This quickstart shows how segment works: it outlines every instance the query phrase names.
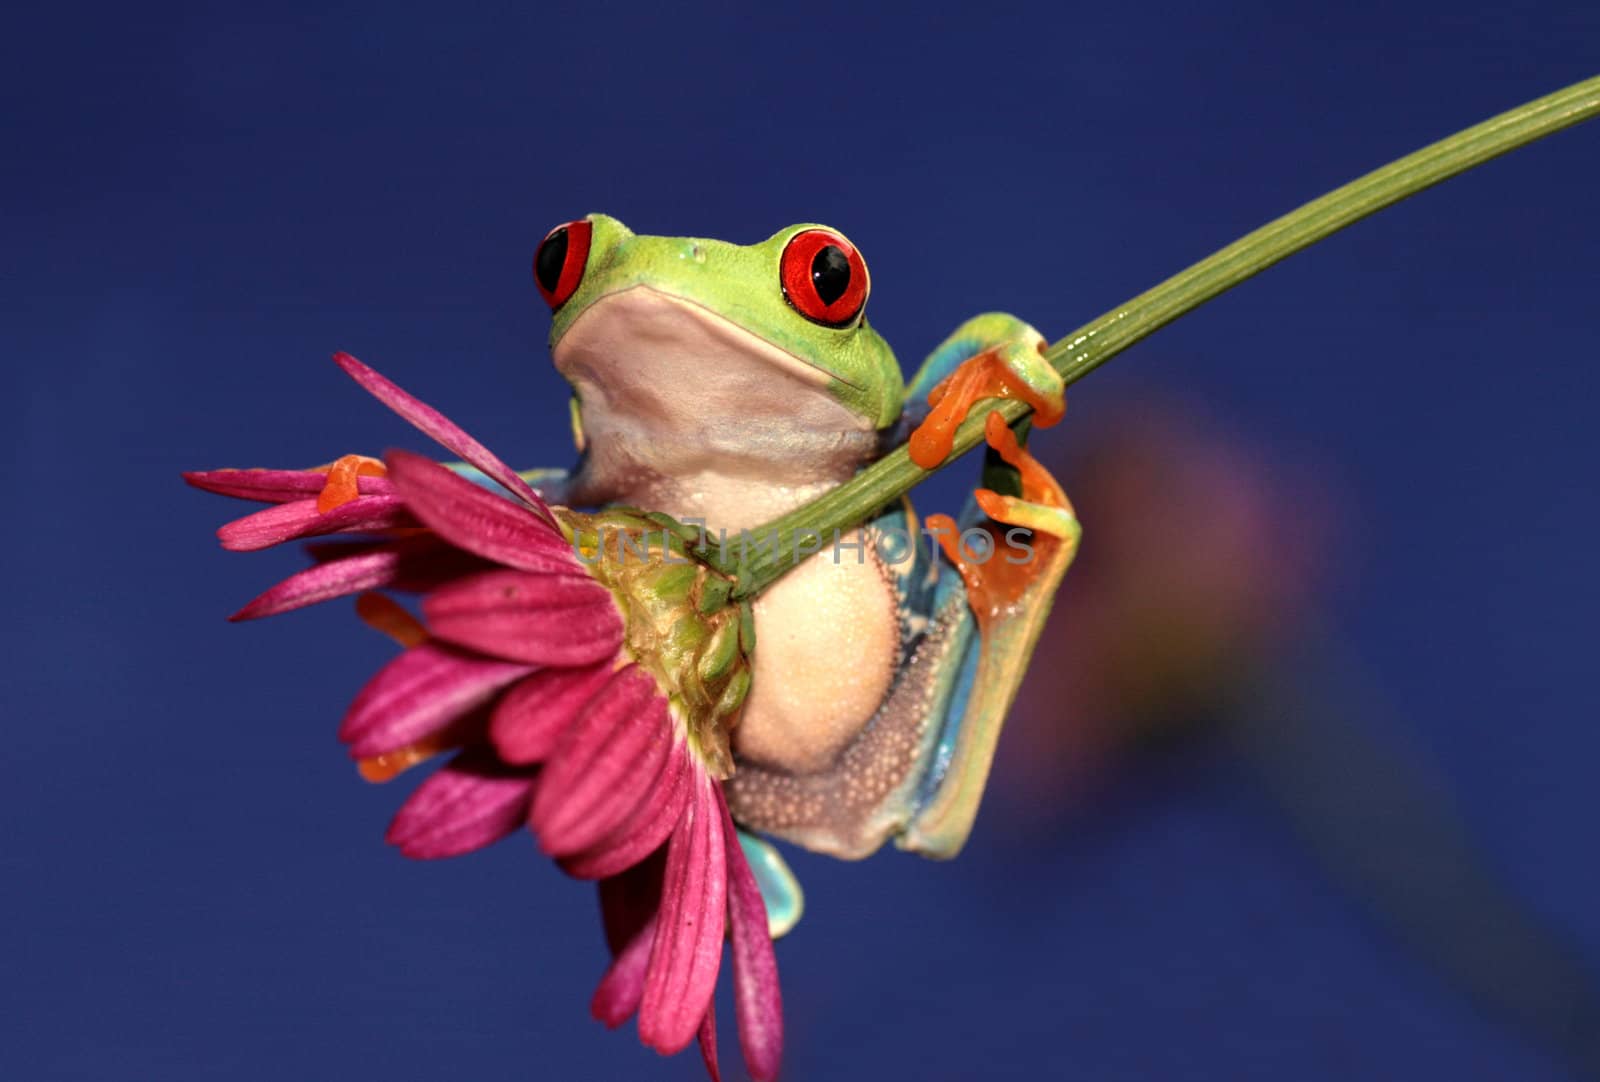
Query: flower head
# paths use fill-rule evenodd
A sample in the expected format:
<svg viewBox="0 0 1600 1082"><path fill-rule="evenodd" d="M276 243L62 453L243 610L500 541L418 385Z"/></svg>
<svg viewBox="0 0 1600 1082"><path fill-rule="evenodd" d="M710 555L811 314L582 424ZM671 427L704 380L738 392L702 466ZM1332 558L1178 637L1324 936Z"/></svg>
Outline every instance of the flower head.
<svg viewBox="0 0 1600 1082"><path fill-rule="evenodd" d="M712 999L726 936L731 937L740 1040L753 1077L775 1078L782 1044L781 1000L765 908L721 789L733 766L727 739L749 687L753 628L748 607L730 601L729 581L691 556L691 534L667 516L617 508L587 514L547 505L524 479L456 425L354 358L340 354L335 361L367 390L506 492L504 496L418 454L391 450L382 461L354 456L309 470L220 470L184 475L197 488L273 504L219 529L224 548L246 551L325 534L358 534L359 540L312 544L313 566L274 585L233 616L257 618L352 594L363 619L394 637L405 649L366 683L346 712L339 732L365 777L378 782L447 751L452 757L417 788L395 816L387 836L407 856L428 859L469 853L529 826L542 850L576 878L598 880L608 939L615 956L591 1003L595 1017L613 1027L638 1014L641 1041L667 1055L698 1038L711 1075L718 1076ZM421 593L421 621L383 593L385 588Z"/></svg>

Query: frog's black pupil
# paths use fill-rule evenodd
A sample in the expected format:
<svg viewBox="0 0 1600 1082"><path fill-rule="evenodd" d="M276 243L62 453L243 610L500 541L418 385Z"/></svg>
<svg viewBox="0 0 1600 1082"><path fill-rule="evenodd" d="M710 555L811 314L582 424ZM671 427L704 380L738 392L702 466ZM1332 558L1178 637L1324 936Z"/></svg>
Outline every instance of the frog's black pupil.
<svg viewBox="0 0 1600 1082"><path fill-rule="evenodd" d="M535 258L535 271L538 282L548 292L553 293L559 283L566 259L568 247L568 230L563 226L547 237L540 246Z"/></svg>
<svg viewBox="0 0 1600 1082"><path fill-rule="evenodd" d="M818 251L812 262L812 278L817 293L824 305L831 305L845 293L850 281L850 267L849 260L841 249L834 245L827 245Z"/></svg>

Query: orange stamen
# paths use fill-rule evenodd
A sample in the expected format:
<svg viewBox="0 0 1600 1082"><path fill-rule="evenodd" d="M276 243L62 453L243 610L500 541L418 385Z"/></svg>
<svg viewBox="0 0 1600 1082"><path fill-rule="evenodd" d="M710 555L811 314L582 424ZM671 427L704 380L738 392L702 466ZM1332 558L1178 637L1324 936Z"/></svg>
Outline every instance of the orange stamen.
<svg viewBox="0 0 1600 1082"><path fill-rule="evenodd" d="M408 648L424 643L430 635L418 619L397 602L385 595L374 592L367 592L358 596L355 603L358 617L371 628L388 636L403 647Z"/></svg>
<svg viewBox="0 0 1600 1082"><path fill-rule="evenodd" d="M956 431L978 401L989 398L1020 399L1035 409L1035 423L1040 427L1050 427L1062 418L1064 407L1047 399L1014 375L1001 359L997 347L971 357L932 389L927 397L932 411L910 438L908 450L913 463L924 469L934 469L950 455Z"/></svg>
<svg viewBox="0 0 1600 1082"><path fill-rule="evenodd" d="M359 494L359 476L381 477L386 475L386 467L381 461L367 456L349 454L341 457L327 466L315 468L314 472L327 472L327 480L319 494L317 502L318 511L325 514L357 498Z"/></svg>

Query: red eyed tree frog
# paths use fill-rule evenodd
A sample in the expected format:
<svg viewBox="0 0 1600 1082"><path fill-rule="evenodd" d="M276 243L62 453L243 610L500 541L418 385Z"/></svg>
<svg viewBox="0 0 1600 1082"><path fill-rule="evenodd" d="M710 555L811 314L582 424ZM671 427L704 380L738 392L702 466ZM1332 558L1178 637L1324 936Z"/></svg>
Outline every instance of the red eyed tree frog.
<svg viewBox="0 0 1600 1082"><path fill-rule="evenodd" d="M528 471L547 498L576 506L626 504L703 522L711 537L735 537L815 498L908 437L917 463L931 469L949 454L953 430L977 401L1020 396L1036 407L1035 424L1053 423L1063 412L1062 380L1042 356L1043 336L1013 316L986 313L965 322L929 356L908 387L891 349L864 317L871 285L865 261L843 234L817 224L793 225L750 247L706 239L636 235L614 218L596 214L552 229L536 251L533 276L554 317L549 339L555 367L573 386L572 418L580 460L572 471ZM863 858L887 842L934 857L953 857L969 834L1001 727L1061 577L1076 551L1080 527L1060 489L993 413L986 428L992 455L1010 465L1011 494L982 489L959 525L936 515L923 526L906 500L861 529L825 544L755 600L754 681L731 742L737 768L725 791L740 827L844 858ZM775 934L799 918L800 891L774 848L748 832L742 838L762 886Z"/></svg>

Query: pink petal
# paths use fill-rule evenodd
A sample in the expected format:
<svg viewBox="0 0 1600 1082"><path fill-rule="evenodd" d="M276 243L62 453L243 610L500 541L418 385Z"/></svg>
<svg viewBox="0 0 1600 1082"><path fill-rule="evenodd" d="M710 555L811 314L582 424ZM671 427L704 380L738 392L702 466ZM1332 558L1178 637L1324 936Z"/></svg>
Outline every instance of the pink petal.
<svg viewBox="0 0 1600 1082"><path fill-rule="evenodd" d="M526 504L547 519L553 520L545 503L533 489L507 465L480 443L439 412L407 393L392 382L350 355L341 352L334 355L335 362L365 389L414 426L515 494Z"/></svg>
<svg viewBox="0 0 1600 1082"><path fill-rule="evenodd" d="M677 742L664 770L644 803L606 839L586 851L558 860L562 869L574 878L607 880L633 867L659 849L675 829L687 806L698 770L692 763L685 744Z"/></svg>
<svg viewBox="0 0 1600 1082"><path fill-rule="evenodd" d="M228 619L242 621L274 615L327 600L390 585L398 574L400 556L394 551L375 550L309 568L290 576L257 597Z"/></svg>
<svg viewBox="0 0 1600 1082"><path fill-rule="evenodd" d="M651 916L617 955L603 977L591 1001L591 1014L609 1028L618 1027L637 1011L643 994L646 972L657 927L657 917Z"/></svg>
<svg viewBox="0 0 1600 1082"><path fill-rule="evenodd" d="M384 456L391 478L415 515L451 543L494 562L529 572L550 572L588 575L560 530L521 507L481 487L422 455L392 449Z"/></svg>
<svg viewBox="0 0 1600 1082"><path fill-rule="evenodd" d="M718 1057L715 1015L715 997L708 1003L705 1016L698 1031L698 1043L708 1073L713 1082L722 1082Z"/></svg>
<svg viewBox="0 0 1600 1082"><path fill-rule="evenodd" d="M392 495L359 497L329 512L318 512L315 498L302 499L276 505L235 520L221 527L217 532L224 548L233 551L256 551L299 537L341 532L362 532L416 525L416 521L406 509L400 497Z"/></svg>
<svg viewBox="0 0 1600 1082"><path fill-rule="evenodd" d="M318 565L375 552L393 552L400 558L394 579L388 585L393 589L414 592L425 592L464 575L493 568L493 564L454 546L432 532L423 532L390 540L308 542L303 548Z"/></svg>
<svg viewBox="0 0 1600 1082"><path fill-rule="evenodd" d="M703 773L697 773L692 803L674 833L669 844L658 930L651 954L639 1016L640 1040L663 1054L672 1055L686 1046L696 1035L714 991L721 958L726 912L726 869L722 821L712 792L714 783Z"/></svg>
<svg viewBox="0 0 1600 1082"><path fill-rule="evenodd" d="M192 486L221 495L272 503L281 503L318 495L329 478L326 471L271 469L221 469L208 471L190 471L182 474L184 480ZM386 477L360 476L357 480L360 495L394 495L394 486Z"/></svg>
<svg viewBox="0 0 1600 1082"><path fill-rule="evenodd" d="M744 855L720 785L716 785L715 799L722 819L728 879L728 905L734 980L734 991L740 1042L747 1067L755 1082L769 1082L777 1077L782 1057L783 1024L781 991L765 905L754 875Z"/></svg>
<svg viewBox="0 0 1600 1082"><path fill-rule="evenodd" d="M229 619L239 621L270 616L350 594L377 589L425 590L489 566L478 558L453 547L433 535L425 534L386 542L313 544L307 546L318 565L289 576L250 602Z"/></svg>
<svg viewBox="0 0 1600 1082"><path fill-rule="evenodd" d="M532 671L532 667L468 654L432 641L409 648L386 665L363 687L347 711L340 728L340 739L350 744L353 758L367 758L414 744L443 730L454 720L489 701L501 688Z"/></svg>
<svg viewBox="0 0 1600 1082"><path fill-rule="evenodd" d="M432 774L412 793L391 822L385 840L399 847L404 855L420 860L460 855L486 846L517 831L524 824L535 781L533 772L509 770L482 749L457 755L449 764Z"/></svg>
<svg viewBox="0 0 1600 1082"><path fill-rule="evenodd" d="M659 908L666 861L666 849L663 845L657 851L620 874L604 879L597 884L597 893L608 947L613 955L619 953L642 927L655 917Z"/></svg>
<svg viewBox="0 0 1600 1082"><path fill-rule="evenodd" d="M654 678L634 665L615 672L561 739L546 768L546 781L529 819L545 853L557 856L575 854L602 840L646 800L662 772L675 741L666 701L658 692Z"/></svg>
<svg viewBox="0 0 1600 1082"><path fill-rule="evenodd" d="M428 629L437 637L496 656L542 665L583 666L614 658L623 641L623 618L608 590L588 577L533 575L522 571L495 570L463 578L430 594L422 602Z"/></svg>
<svg viewBox="0 0 1600 1082"><path fill-rule="evenodd" d="M548 668L535 673L513 686L495 706L490 725L490 737L501 758L510 763L523 764L539 762L548 758L562 735L578 716L580 711L610 678L612 670L609 660L583 668Z"/></svg>

